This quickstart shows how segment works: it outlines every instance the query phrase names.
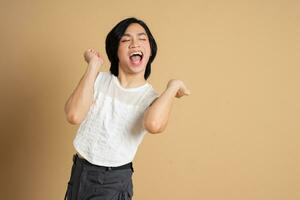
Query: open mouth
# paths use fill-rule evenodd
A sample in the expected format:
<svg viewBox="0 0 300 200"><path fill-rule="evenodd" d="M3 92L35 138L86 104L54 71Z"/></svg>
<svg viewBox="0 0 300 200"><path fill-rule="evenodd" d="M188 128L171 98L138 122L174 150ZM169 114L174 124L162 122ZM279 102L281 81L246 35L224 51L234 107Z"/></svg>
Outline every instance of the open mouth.
<svg viewBox="0 0 300 200"><path fill-rule="evenodd" d="M140 51L135 51L137 52L132 52L129 57L133 64L140 64L141 60L142 62L143 57L143 53Z"/></svg>

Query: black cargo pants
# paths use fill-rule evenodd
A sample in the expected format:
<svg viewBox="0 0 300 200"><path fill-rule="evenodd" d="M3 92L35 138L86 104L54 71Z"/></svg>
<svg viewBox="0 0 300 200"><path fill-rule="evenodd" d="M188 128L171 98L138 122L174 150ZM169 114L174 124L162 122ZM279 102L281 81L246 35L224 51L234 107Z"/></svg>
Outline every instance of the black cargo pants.
<svg viewBox="0 0 300 200"><path fill-rule="evenodd" d="M71 171L71 175L68 184L65 196L65 200L131 200L133 194L133 190L132 175L134 171L133 167L131 163L118 167L106 167L95 165L90 163L86 160L82 158L78 157L78 155L74 153L73 158L73 163Z"/></svg>

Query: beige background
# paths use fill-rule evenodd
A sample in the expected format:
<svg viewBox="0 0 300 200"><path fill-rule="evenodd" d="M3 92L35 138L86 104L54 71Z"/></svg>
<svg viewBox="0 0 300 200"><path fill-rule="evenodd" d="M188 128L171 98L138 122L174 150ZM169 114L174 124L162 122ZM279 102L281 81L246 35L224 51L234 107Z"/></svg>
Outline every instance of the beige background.
<svg viewBox="0 0 300 200"><path fill-rule="evenodd" d="M144 20L149 26L158 43L158 52L149 81L160 94L165 88L168 80L172 78L182 79L192 92L190 96L175 100L167 131L159 135L147 135L141 145L134 161L134 200L196 199L215 200L300 200L300 103L300 56L300 23L299 1L268 1L264 0L248 1L139 1L49 1L1 1L0 11L1 29L0 35L1 93L1 199L44 200L63 199L70 173L74 150L72 142L78 127L67 123L63 109L66 100L78 82L87 66L83 59L83 51L88 48L96 48L104 55L104 43L106 35L115 24L126 17L135 16ZM105 56L105 67L101 70L108 71L108 60Z"/></svg>

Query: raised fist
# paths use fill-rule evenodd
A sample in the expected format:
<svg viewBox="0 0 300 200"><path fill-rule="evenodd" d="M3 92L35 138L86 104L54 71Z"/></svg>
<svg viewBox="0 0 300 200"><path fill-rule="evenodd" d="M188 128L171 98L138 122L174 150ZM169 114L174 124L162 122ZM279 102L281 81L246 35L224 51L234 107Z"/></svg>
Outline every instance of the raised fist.
<svg viewBox="0 0 300 200"><path fill-rule="evenodd" d="M100 55L99 52L95 51L97 50L91 49L89 49L85 51L84 54L84 58L87 63L94 62L92 63L96 63L100 65L104 64L103 63L103 60Z"/></svg>

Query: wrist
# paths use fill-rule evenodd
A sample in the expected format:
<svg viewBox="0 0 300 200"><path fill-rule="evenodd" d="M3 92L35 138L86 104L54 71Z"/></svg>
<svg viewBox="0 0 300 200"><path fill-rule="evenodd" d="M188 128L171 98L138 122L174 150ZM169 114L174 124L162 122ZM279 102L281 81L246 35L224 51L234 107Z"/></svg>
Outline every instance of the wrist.
<svg viewBox="0 0 300 200"><path fill-rule="evenodd" d="M101 60L95 59L91 59L88 63L89 65L94 66L99 66L99 67L103 64Z"/></svg>
<svg viewBox="0 0 300 200"><path fill-rule="evenodd" d="M94 63L89 63L87 68L87 72L91 72L98 73L100 71L100 67L101 65Z"/></svg>
<svg viewBox="0 0 300 200"><path fill-rule="evenodd" d="M165 92L170 93L171 96L175 97L177 92L179 88L179 86L175 84L174 85L170 85L166 88Z"/></svg>

